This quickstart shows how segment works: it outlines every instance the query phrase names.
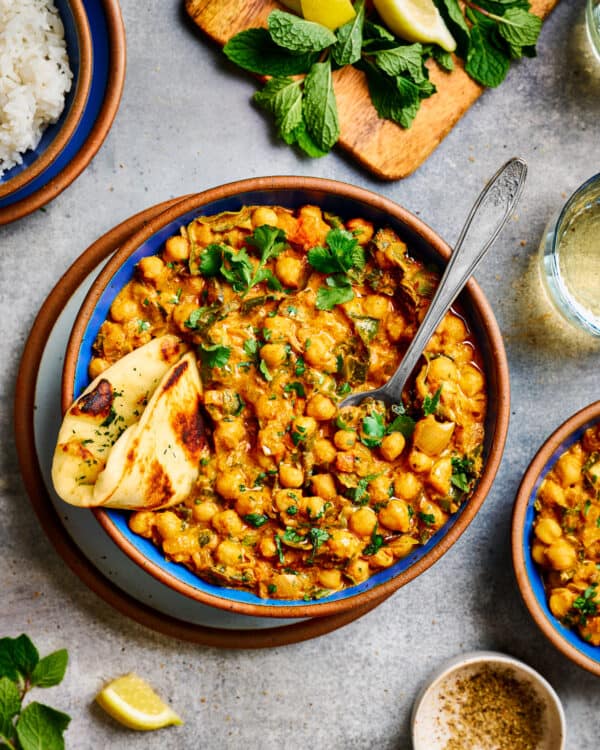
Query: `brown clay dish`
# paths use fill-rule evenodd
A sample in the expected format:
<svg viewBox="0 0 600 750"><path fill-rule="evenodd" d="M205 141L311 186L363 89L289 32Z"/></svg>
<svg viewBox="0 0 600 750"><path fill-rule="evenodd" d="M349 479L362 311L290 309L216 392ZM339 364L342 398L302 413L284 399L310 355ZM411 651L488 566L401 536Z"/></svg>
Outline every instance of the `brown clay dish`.
<svg viewBox="0 0 600 750"><path fill-rule="evenodd" d="M0 198L8 195L19 189L28 183L47 168L57 157L74 133L84 110L88 97L92 80L93 58L92 42L87 14L81 0L70 0L69 3L76 26L79 50L79 73L75 82L76 90L69 112L62 126L53 141L48 147L31 165L8 180L0 183Z"/></svg>
<svg viewBox="0 0 600 750"><path fill-rule="evenodd" d="M559 426L541 447L530 464L519 487L513 510L511 535L513 567L522 598L534 621L549 641L575 664L600 677L600 648L585 642L578 633L563 626L549 609L541 576L531 557L532 526L535 515L533 505L541 482L557 460L575 441L580 439L584 431L600 421L600 401L596 401L579 411Z"/></svg>
<svg viewBox="0 0 600 750"><path fill-rule="evenodd" d="M21 200L0 208L0 226L19 219L31 213L52 200L71 184L87 166L91 161L104 141L112 125L118 109L124 84L126 63L126 41L124 25L118 0L101 0L108 28L109 72L104 98L99 114L83 146L69 163L52 179L42 187ZM68 141L67 137L60 149L54 154L53 161ZM91 76L93 62L90 55L89 70ZM77 127L78 121L73 123L73 131ZM83 8L83 4L78 0L77 5ZM15 186L9 192L14 192ZM44 168L50 165L49 161Z"/></svg>
<svg viewBox="0 0 600 750"><path fill-rule="evenodd" d="M229 599L230 589L222 588L217 595L199 589L177 578L159 564L148 559L116 526L108 512L102 509L93 510L100 524L118 546L145 570L180 593L209 605L246 615L281 617L313 617L334 615L380 600L425 571L446 552L465 530L481 506L489 490L501 460L509 420L509 386L507 362L500 332L491 310L478 286L471 279L461 297L475 330L475 336L482 350L488 385L489 412L486 427L484 469L473 495L436 543L409 566L386 580L342 599L287 605L266 600L265 604ZM330 180L298 177L262 177L228 184L185 199L150 222L127 241L109 262L93 284L76 319L66 353L63 375L62 406L64 413L73 400L74 379L81 345L87 326L99 300L115 273L140 246L160 230L187 213L201 214L204 207L217 201L233 200L241 206L245 203L286 205L286 194L291 205L300 192L304 203L308 200L317 205L333 199L339 204L348 203L348 210L379 213L404 230L408 242L417 254L422 250L443 263L452 252L447 244L418 218L391 201L361 188Z"/></svg>
<svg viewBox="0 0 600 750"><path fill-rule="evenodd" d="M116 586L87 559L65 529L46 490L35 446L33 416L37 376L45 345L55 323L69 299L88 275L112 254L133 233L178 201L171 200L148 209L124 221L96 241L73 263L48 296L37 317L25 346L18 374L15 398L15 442L24 483L32 505L44 531L60 556L85 585L122 614L153 630L175 638L212 647L229 648L262 648L288 645L324 635L361 617L381 603L386 597L380 598L342 614L302 621L296 624L258 630L234 630L200 626L159 612L140 602Z"/></svg>

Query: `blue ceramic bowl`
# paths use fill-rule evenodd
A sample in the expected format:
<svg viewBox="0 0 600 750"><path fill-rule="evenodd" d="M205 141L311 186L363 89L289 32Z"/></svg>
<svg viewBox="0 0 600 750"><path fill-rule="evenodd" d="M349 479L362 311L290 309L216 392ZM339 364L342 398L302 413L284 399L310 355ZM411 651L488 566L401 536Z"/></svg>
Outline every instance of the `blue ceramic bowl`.
<svg viewBox="0 0 600 750"><path fill-rule="evenodd" d="M68 57L73 77L71 88L66 97L64 109L58 121L46 128L37 147L24 153L22 163L4 172L0 180L0 198L10 196L40 175L56 160L72 137L80 121L88 99L92 78L93 60L92 41L87 13L81 0L54 0L63 23Z"/></svg>
<svg viewBox="0 0 600 750"><path fill-rule="evenodd" d="M302 617L334 614L388 595L429 567L452 545L469 524L484 500L500 463L508 425L509 403L508 371L501 336L489 305L474 281L470 281L460 299L482 351L489 388L489 410L486 429L484 471L473 497L424 545L407 557L363 582L314 602L261 599L250 593L209 584L181 565L167 560L151 542L135 534L128 528L128 512L99 509L95 512L100 523L118 545L135 561L150 573L179 592L210 605L252 616ZM161 251L165 240L198 215L238 210L245 205L282 205L293 209L310 202L342 217L362 216L378 225L390 225L406 240L414 253L442 267L450 253L448 246L423 222L393 202L368 191L342 183L315 178L275 177L252 179L226 185L183 200L136 233L114 256L93 284L76 320L67 351L63 376L63 411L89 384L88 367L92 354L92 345L116 295L131 278L140 259Z"/></svg>
<svg viewBox="0 0 600 750"><path fill-rule="evenodd" d="M521 483L514 506L512 524L512 554L515 573L522 597L531 615L546 637L566 656L580 666L600 677L600 647L589 644L575 631L564 626L550 611L540 571L532 557L531 550L533 539L533 524L535 517L534 503L541 484L560 456L582 437L585 431L600 421L600 400L578 412L559 427L542 446L531 463Z"/></svg>

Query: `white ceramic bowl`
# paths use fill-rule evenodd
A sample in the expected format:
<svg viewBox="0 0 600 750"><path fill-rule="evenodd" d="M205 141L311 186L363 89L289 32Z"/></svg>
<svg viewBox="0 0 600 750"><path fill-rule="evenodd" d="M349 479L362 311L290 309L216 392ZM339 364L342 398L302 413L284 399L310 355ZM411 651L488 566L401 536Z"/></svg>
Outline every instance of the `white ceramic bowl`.
<svg viewBox="0 0 600 750"><path fill-rule="evenodd" d="M479 670L484 665L499 671L506 670L511 676L531 686L544 708L542 723L543 729L543 738L535 750L564 750L566 730L564 713L559 697L551 686L540 674L524 663L508 655L490 651L478 651L458 656L445 663L436 671L431 680L420 692L415 701L411 718L413 750L443 750L451 736L445 721L442 705L448 701L447 694L457 680L465 678Z"/></svg>

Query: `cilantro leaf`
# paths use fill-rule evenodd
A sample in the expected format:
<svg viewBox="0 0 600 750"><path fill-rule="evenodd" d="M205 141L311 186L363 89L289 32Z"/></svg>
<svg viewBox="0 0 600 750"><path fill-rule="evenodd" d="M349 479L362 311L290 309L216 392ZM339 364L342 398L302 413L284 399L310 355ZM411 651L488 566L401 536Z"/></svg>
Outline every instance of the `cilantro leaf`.
<svg viewBox="0 0 600 750"><path fill-rule="evenodd" d="M372 412L363 418L362 425L362 433L360 437L361 442L368 447L372 448L381 445L381 442L386 433L383 414Z"/></svg>
<svg viewBox="0 0 600 750"><path fill-rule="evenodd" d="M422 408L425 416L434 415L437 410L439 405L442 388L442 386L440 386L432 397L428 395L424 397Z"/></svg>
<svg viewBox="0 0 600 750"><path fill-rule="evenodd" d="M268 17L268 33L276 44L295 53L318 52L332 45L337 41L334 33L320 24L305 20L295 15L279 10L273 10Z"/></svg>
<svg viewBox="0 0 600 750"><path fill-rule="evenodd" d="M37 702L31 702L21 713L16 726L16 731L19 742L23 750L65 750L63 734L70 721L70 716Z"/></svg>
<svg viewBox="0 0 600 750"><path fill-rule="evenodd" d="M330 537L330 533L323 529L316 527L312 527L309 532L308 536L312 545L312 552L310 558L311 562L320 548Z"/></svg>
<svg viewBox="0 0 600 750"><path fill-rule="evenodd" d="M217 276L220 270L223 258L223 253L226 248L221 245L212 243L208 245L200 255L198 266L200 273L205 276L212 277Z"/></svg>
<svg viewBox="0 0 600 750"><path fill-rule="evenodd" d="M281 540L285 543L293 544L304 544L306 541L306 537L300 534L294 529L290 527L286 527L286 529Z"/></svg>
<svg viewBox="0 0 600 750"><path fill-rule="evenodd" d="M288 76L306 73L318 57L318 53L308 52L303 54L293 53L285 50L274 42L267 30L262 28L252 28L237 34L228 41L223 50L230 61L247 71L258 75L275 76Z"/></svg>
<svg viewBox="0 0 600 750"><path fill-rule="evenodd" d="M471 488L474 479L476 478L474 470L474 460L465 455L464 457L453 457L451 461L452 467L451 484L462 492L469 492Z"/></svg>
<svg viewBox="0 0 600 750"><path fill-rule="evenodd" d="M225 248L223 254L223 261L220 267L220 273L231 285L235 292L246 292L249 288L254 270L254 267L245 249L235 252L230 248Z"/></svg>
<svg viewBox="0 0 600 750"><path fill-rule="evenodd" d="M390 424L386 427L386 434L390 434L394 432L400 432L407 440L411 437L414 431L416 424L415 419L404 413L399 413Z"/></svg>
<svg viewBox="0 0 600 750"><path fill-rule="evenodd" d="M350 282L345 276L329 276L326 280L327 287L322 286L318 289L315 307L320 310L331 310L335 305L342 304L349 301L354 298L354 293Z"/></svg>
<svg viewBox="0 0 600 750"><path fill-rule="evenodd" d="M264 266L272 258L277 258L287 246L285 232L281 229L267 225L263 225L256 228L253 233L246 239L246 243L257 248L261 253L259 264L250 282L250 286L254 286L257 282L256 280Z"/></svg>
<svg viewBox="0 0 600 750"><path fill-rule="evenodd" d="M41 659L36 665L31 675L31 685L46 688L59 684L63 678L67 667L68 659L68 653L66 649L61 649L50 654Z"/></svg>
<svg viewBox="0 0 600 750"><path fill-rule="evenodd" d="M262 359L260 359L259 368L258 366L259 371L267 382L272 381L273 377L268 368L266 362Z"/></svg>
<svg viewBox="0 0 600 750"><path fill-rule="evenodd" d="M307 395L306 394L303 384L300 382L292 382L284 385L284 392L290 392L294 391L298 397L303 398Z"/></svg>
<svg viewBox="0 0 600 750"><path fill-rule="evenodd" d="M378 524L376 524L373 530L370 543L363 549L362 554L366 556L371 556L377 553L382 546L384 546L384 538L381 534L377 533Z"/></svg>
<svg viewBox="0 0 600 750"><path fill-rule="evenodd" d="M201 344L198 349L201 360L204 365L211 368L215 367L220 368L225 366L229 360L231 352L230 348L219 344L209 345Z"/></svg>
<svg viewBox="0 0 600 750"><path fill-rule="evenodd" d="M351 65L360 60L363 41L363 28L365 17L365 0L358 0L354 6L355 13L355 17L345 24L337 29L336 34L337 40L331 50L332 57L338 66Z"/></svg>
<svg viewBox="0 0 600 750"><path fill-rule="evenodd" d="M582 625L586 625L588 616L594 616L598 614L598 602L596 599L597 591L596 591L598 583L593 583L585 589L582 595L578 596L574 601L572 607L579 612L580 616L579 623Z"/></svg>
<svg viewBox="0 0 600 750"><path fill-rule="evenodd" d="M344 229L334 228L327 233L325 247L317 246L309 250L307 257L309 264L318 271L322 273L346 273L352 269L362 270L365 265L364 251L353 234Z"/></svg>
<svg viewBox="0 0 600 750"><path fill-rule="evenodd" d="M263 526L269 520L267 515L256 513L251 513L243 516L243 520L251 525L256 528Z"/></svg>
<svg viewBox="0 0 600 750"><path fill-rule="evenodd" d="M427 514L419 511L418 516L427 526L431 525L435 523L435 515L431 514Z"/></svg>
<svg viewBox="0 0 600 750"><path fill-rule="evenodd" d="M331 64L328 59L327 61L314 63L304 81L303 115L308 133L318 148L328 152L339 138L340 130L336 100L333 86Z"/></svg>

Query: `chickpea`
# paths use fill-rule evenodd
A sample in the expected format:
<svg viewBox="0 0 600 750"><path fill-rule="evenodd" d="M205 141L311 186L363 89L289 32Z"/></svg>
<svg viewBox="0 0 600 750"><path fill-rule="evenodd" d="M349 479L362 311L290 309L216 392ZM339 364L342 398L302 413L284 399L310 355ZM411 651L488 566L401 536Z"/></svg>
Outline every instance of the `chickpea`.
<svg viewBox="0 0 600 750"><path fill-rule="evenodd" d="M262 514L265 508L267 501L266 493L260 492L245 492L240 494L235 503L235 511L242 517L255 513Z"/></svg>
<svg viewBox="0 0 600 750"><path fill-rule="evenodd" d="M344 572L347 577L355 584L356 584L368 579L370 573L369 564L364 560L362 560L357 558L350 561Z"/></svg>
<svg viewBox="0 0 600 750"><path fill-rule="evenodd" d="M445 337L454 342L460 342L464 341L467 335L466 326L461 318L451 313L446 315L438 329Z"/></svg>
<svg viewBox="0 0 600 750"><path fill-rule="evenodd" d="M415 449L412 449L408 457L408 461L411 469L417 473L424 473L429 472L433 464L433 459L427 455Z"/></svg>
<svg viewBox="0 0 600 750"><path fill-rule="evenodd" d="M565 539L559 539L549 546L546 550L546 559L554 569L560 571L567 570L574 567L577 561L577 556L576 551L572 545Z"/></svg>
<svg viewBox="0 0 600 750"><path fill-rule="evenodd" d="M301 260L293 256L284 254L279 256L276 262L275 269L275 273L277 277L285 287L293 288L297 288L301 285L303 270L303 264Z"/></svg>
<svg viewBox="0 0 600 750"><path fill-rule="evenodd" d="M272 342L278 341L276 342L286 341L289 339L290 335L295 333L295 323L288 318L277 315L273 317L267 317L264 321L264 328L271 332L269 340Z"/></svg>
<svg viewBox="0 0 600 750"><path fill-rule="evenodd" d="M245 485L245 475L239 470L232 470L227 473L223 473L218 476L217 477L215 485L217 492L224 498L230 500L235 500L239 496L241 491L239 488Z"/></svg>
<svg viewBox="0 0 600 750"><path fill-rule="evenodd" d="M423 499L420 504L420 513L424 516L428 518L427 526L435 528L439 528L444 524L447 519L447 514L435 503ZM433 516L433 521L429 520Z"/></svg>
<svg viewBox="0 0 600 750"><path fill-rule="evenodd" d="M323 569L318 572L318 580L320 585L328 589L337 589L341 587L342 583L341 571L337 569Z"/></svg>
<svg viewBox="0 0 600 750"><path fill-rule="evenodd" d="M332 474L326 473L328 474L318 474L313 476L311 480L311 486L314 494L326 500L332 500L337 496L337 492L334 480Z"/></svg>
<svg viewBox="0 0 600 750"><path fill-rule="evenodd" d="M551 518L540 518L534 528L534 533L537 538L545 544L550 545L559 539L562 535L562 530L558 522Z"/></svg>
<svg viewBox="0 0 600 750"><path fill-rule="evenodd" d="M408 505L404 500L394 498L387 505L379 510L378 517L380 523L384 526L394 531L408 532L410 525L410 517Z"/></svg>
<svg viewBox="0 0 600 750"><path fill-rule="evenodd" d="M169 537L164 539L162 544L164 553L176 562L186 562L198 549L198 538L196 534L186 533L181 533L176 536Z"/></svg>
<svg viewBox="0 0 600 750"><path fill-rule="evenodd" d="M160 536L164 539L178 535L181 531L181 519L176 514L171 511L165 511L160 513L156 519L155 526Z"/></svg>
<svg viewBox="0 0 600 750"><path fill-rule="evenodd" d="M375 566L384 568L392 565L394 561L394 557L393 553L388 549L382 546L370 559Z"/></svg>
<svg viewBox="0 0 600 750"><path fill-rule="evenodd" d="M255 228L266 225L273 227L278 227L278 217L274 210L265 206L256 208L253 212L251 218L253 227Z"/></svg>
<svg viewBox="0 0 600 750"><path fill-rule="evenodd" d="M191 315L198 309L198 305L192 302L182 302L173 309L173 320L181 332L189 334L190 330L186 324L189 320Z"/></svg>
<svg viewBox="0 0 600 750"><path fill-rule="evenodd" d="M422 485L420 481L413 473L407 472L402 472L397 474L394 481L394 491L395 495L408 501L416 499L422 491Z"/></svg>
<svg viewBox="0 0 600 750"><path fill-rule="evenodd" d="M335 464L337 471L344 473L352 473L355 468L355 455L351 452L339 452L336 457L336 462Z"/></svg>
<svg viewBox="0 0 600 750"><path fill-rule="evenodd" d="M406 441L401 432L393 432L392 433L384 437L381 443L380 451L384 459L391 462L398 458L404 449Z"/></svg>
<svg viewBox="0 0 600 750"><path fill-rule="evenodd" d="M313 436L317 428L317 424L314 418L308 416L306 417L297 417L293 420L291 432L297 434L302 438L301 443Z"/></svg>
<svg viewBox="0 0 600 750"><path fill-rule="evenodd" d="M297 599L301 594L301 584L297 576L290 574L282 574L275 574L272 579L272 585L274 589L271 595L273 598L284 599Z"/></svg>
<svg viewBox="0 0 600 750"><path fill-rule="evenodd" d="M153 512L141 511L132 514L129 519L129 528L135 533L148 538L152 535L152 531L155 521L155 515Z"/></svg>
<svg viewBox="0 0 600 750"><path fill-rule="evenodd" d="M355 445L357 438L357 434L352 430L338 430L334 435L334 442L336 447L340 450L344 451L351 450Z"/></svg>
<svg viewBox="0 0 600 750"><path fill-rule="evenodd" d="M269 343L260 348L260 354L261 357L269 368L274 369L282 366L285 362L288 356L286 348L284 344L275 344Z"/></svg>
<svg viewBox="0 0 600 750"><path fill-rule="evenodd" d="M547 562L545 555L546 549L546 545L536 540L534 540L531 547L532 558L538 565L543 566L547 566Z"/></svg>
<svg viewBox="0 0 600 750"><path fill-rule="evenodd" d="M137 302L128 297L126 293L128 289L125 289L117 295L110 308L110 315L113 321L121 323L129 321L139 317L139 308Z"/></svg>
<svg viewBox="0 0 600 750"><path fill-rule="evenodd" d="M333 529L330 533L330 537L327 543L329 550L334 557L348 559L353 557L360 551L361 544L354 534L344 529Z"/></svg>
<svg viewBox="0 0 600 750"><path fill-rule="evenodd" d="M482 391L484 386L484 377L480 370L469 363L461 368L460 374L458 379L459 385L464 394L471 398Z"/></svg>
<svg viewBox="0 0 600 750"><path fill-rule="evenodd" d="M205 246L211 243L216 239L210 225L206 224L201 221L194 221L188 229L189 237L196 243L202 246Z"/></svg>
<svg viewBox="0 0 600 750"><path fill-rule="evenodd" d="M389 550L392 552L395 558L401 559L407 556L413 549L413 548L419 544L418 540L413 537L406 535L400 537L391 541L388 545Z"/></svg>
<svg viewBox="0 0 600 750"><path fill-rule="evenodd" d="M564 487L575 484L582 478L580 461L573 455L569 453L564 453L558 460L554 469L563 486Z"/></svg>
<svg viewBox="0 0 600 750"><path fill-rule="evenodd" d="M97 357L93 357L91 361L88 369L90 377L94 379L103 373L110 365L105 359Z"/></svg>
<svg viewBox="0 0 600 750"><path fill-rule="evenodd" d="M214 434L215 443L227 450L232 450L246 439L246 432L243 420L239 419L233 419L231 420L225 420L218 422Z"/></svg>
<svg viewBox="0 0 600 750"><path fill-rule="evenodd" d="M334 445L328 440L324 438L316 439L313 448L314 459L317 465L322 465L331 463L336 458L336 451Z"/></svg>
<svg viewBox="0 0 600 750"><path fill-rule="evenodd" d="M220 534L226 536L237 536L243 531L244 527L243 522L234 509L228 509L217 513L212 517L211 522L214 529Z"/></svg>
<svg viewBox="0 0 600 750"><path fill-rule="evenodd" d="M369 482L368 487L369 497L375 502L384 502L388 501L392 494L393 488L391 480L389 476L383 475L376 477Z"/></svg>
<svg viewBox="0 0 600 750"><path fill-rule="evenodd" d="M333 402L328 398L320 394L315 394L308 402L306 408L306 414L311 417L319 421L325 421L331 419L335 416L337 409Z"/></svg>
<svg viewBox="0 0 600 750"><path fill-rule="evenodd" d="M552 592L549 598L549 607L552 613L558 618L562 618L566 616L571 608L576 597L575 593L566 588L555 588Z"/></svg>
<svg viewBox="0 0 600 750"><path fill-rule="evenodd" d="M542 484L539 493L542 500L549 504L556 504L563 507L567 507L567 504L564 491L560 485L551 479L546 479Z"/></svg>
<svg viewBox="0 0 600 750"><path fill-rule="evenodd" d="M286 490L279 490L274 493L274 502L275 506L279 512L286 512L290 507L294 506L298 507L303 501L302 493Z"/></svg>
<svg viewBox="0 0 600 750"><path fill-rule="evenodd" d="M277 552L277 548L275 543L273 537L269 536L265 536L260 539L259 546L259 550L261 555L266 558L271 558L276 556Z"/></svg>
<svg viewBox="0 0 600 750"><path fill-rule="evenodd" d="M320 370L327 372L335 372L337 368L337 361L333 352L334 342L330 336L326 334L315 334L305 340L305 345L304 358L308 364Z"/></svg>
<svg viewBox="0 0 600 750"><path fill-rule="evenodd" d="M306 498L304 502L304 506L309 519L315 519L319 518L323 515L324 511L325 502L322 497L318 496L312 496Z"/></svg>
<svg viewBox="0 0 600 750"><path fill-rule="evenodd" d="M301 468L283 463L279 467L279 478L282 486L288 488L298 488L302 486L304 479L304 473Z"/></svg>
<svg viewBox="0 0 600 750"><path fill-rule="evenodd" d="M391 314L387 316L386 323L386 331L388 336L392 342L398 342L406 335L407 329L407 323L401 314L395 311Z"/></svg>
<svg viewBox="0 0 600 750"><path fill-rule="evenodd" d="M367 316L378 319L381 319L385 317L390 307L390 303L387 297L380 295L369 295L364 302L364 306Z"/></svg>
<svg viewBox="0 0 600 750"><path fill-rule="evenodd" d="M166 261L171 261L175 262L180 261L184 261L188 259L190 254L190 247L187 239L180 235L168 238L165 244L165 251L163 256Z"/></svg>
<svg viewBox="0 0 600 750"><path fill-rule="evenodd" d="M369 243L373 236L374 230L373 224L361 218L354 218L346 222L346 228L351 232L355 234L357 240L360 245L365 245Z"/></svg>
<svg viewBox="0 0 600 750"><path fill-rule="evenodd" d="M349 519L349 527L354 533L360 536L371 536L377 523L377 516L373 510L370 507L366 506L355 511Z"/></svg>
<svg viewBox="0 0 600 750"><path fill-rule="evenodd" d="M153 255L151 256L147 256L141 259L138 264L138 268L143 278L147 281L154 283L160 282L165 275L167 270L162 260L157 256Z"/></svg>
<svg viewBox="0 0 600 750"><path fill-rule="evenodd" d="M446 496L450 493L452 475L453 471L450 457L443 457L435 462L430 472L427 480L429 485L441 496Z"/></svg>
<svg viewBox="0 0 600 750"><path fill-rule="evenodd" d="M281 413L283 407L282 400L275 398L271 398L269 394L263 393L254 404L255 413L258 419L263 420L272 420L278 417Z"/></svg>
<svg viewBox="0 0 600 750"><path fill-rule="evenodd" d="M283 441L284 432L282 426L275 422L271 422L258 431L258 444L264 455L278 461L282 458L285 453L285 445Z"/></svg>
<svg viewBox="0 0 600 750"><path fill-rule="evenodd" d="M211 501L204 501L193 506L192 511L192 516L195 522L209 522L212 518L219 510L219 506L215 503Z"/></svg>
<svg viewBox="0 0 600 750"><path fill-rule="evenodd" d="M217 547L215 554L217 562L229 566L237 566L243 559L243 548L240 543L232 540L223 540Z"/></svg>
<svg viewBox="0 0 600 750"><path fill-rule="evenodd" d="M438 422L433 415L430 415L420 420L416 424L413 436L413 441L415 448L431 457L439 455L449 444L455 429L455 422Z"/></svg>
<svg viewBox="0 0 600 750"><path fill-rule="evenodd" d="M458 371L453 361L448 356L439 356L430 361L427 374L428 381L438 383L445 381L456 380Z"/></svg>

